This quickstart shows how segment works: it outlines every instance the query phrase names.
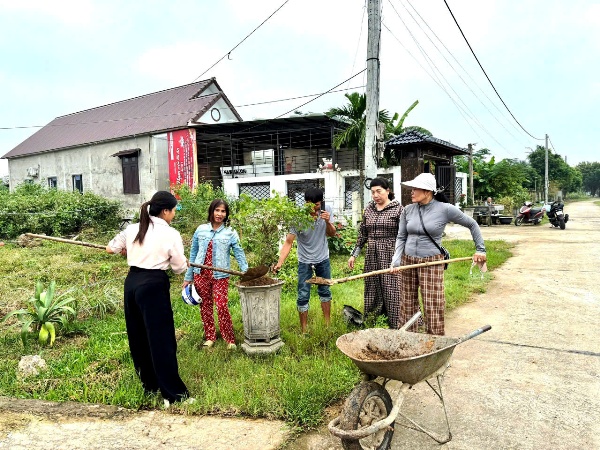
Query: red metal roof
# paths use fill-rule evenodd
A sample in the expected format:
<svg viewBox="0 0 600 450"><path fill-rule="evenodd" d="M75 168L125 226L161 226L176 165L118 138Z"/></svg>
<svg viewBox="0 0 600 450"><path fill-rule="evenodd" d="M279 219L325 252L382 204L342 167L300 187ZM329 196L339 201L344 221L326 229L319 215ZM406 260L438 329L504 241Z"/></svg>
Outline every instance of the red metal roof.
<svg viewBox="0 0 600 450"><path fill-rule="evenodd" d="M63 116L58 117L7 153L2 157L10 158L107 141L133 136L152 134L169 130L185 128L190 120L195 121L220 99L224 99L238 119L242 120L216 82L214 78L106 105ZM203 91L213 82L219 93L203 95Z"/></svg>

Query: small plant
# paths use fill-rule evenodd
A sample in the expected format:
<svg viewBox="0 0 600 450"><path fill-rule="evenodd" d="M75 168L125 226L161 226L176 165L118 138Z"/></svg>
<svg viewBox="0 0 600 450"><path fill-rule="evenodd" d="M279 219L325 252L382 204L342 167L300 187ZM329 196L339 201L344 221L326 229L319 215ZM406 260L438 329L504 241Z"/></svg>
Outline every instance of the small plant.
<svg viewBox="0 0 600 450"><path fill-rule="evenodd" d="M356 243L358 235L358 230L354 227L348 225L344 225L339 222L335 222L336 234L328 239L330 250L332 254L350 255Z"/></svg>
<svg viewBox="0 0 600 450"><path fill-rule="evenodd" d="M76 315L75 310L69 305L75 302L73 297L55 296L55 281L51 282L47 290L43 291L43 282L39 281L36 284L34 296L29 299L30 309L21 309L13 311L6 315L2 322L6 322L10 318L16 316L18 321L15 325L21 325L21 338L25 347L27 334L32 326L38 332L38 340L41 345L45 345L50 338L50 347L54 342L56 334L55 324L59 323L64 325L70 322Z"/></svg>
<svg viewBox="0 0 600 450"><path fill-rule="evenodd" d="M459 200L459 207L461 210L465 208L467 205L466 198L466 194L461 194Z"/></svg>

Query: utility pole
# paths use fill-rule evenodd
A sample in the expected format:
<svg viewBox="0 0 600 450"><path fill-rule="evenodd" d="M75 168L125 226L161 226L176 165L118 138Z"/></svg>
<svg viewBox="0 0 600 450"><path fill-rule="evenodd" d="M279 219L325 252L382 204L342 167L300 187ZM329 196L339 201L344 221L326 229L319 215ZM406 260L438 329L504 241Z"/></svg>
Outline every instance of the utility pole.
<svg viewBox="0 0 600 450"><path fill-rule="evenodd" d="M469 143L468 145L469 155L469 196L471 201L471 205L474 205L474 193L473 172L473 144Z"/></svg>
<svg viewBox="0 0 600 450"><path fill-rule="evenodd" d="M380 13L381 9L380 0L368 0L368 37L367 60L366 115L366 124L364 158L364 168L365 180L370 178L372 179L377 177L377 150L378 152L377 140L379 101L380 71L380 63L379 58L381 27L381 22ZM370 191L364 182L363 207L366 206L370 198Z"/></svg>
<svg viewBox="0 0 600 450"><path fill-rule="evenodd" d="M544 189L545 195L544 200L544 204L548 204L548 189L549 185L548 178L548 136L549 135L545 134L545 180Z"/></svg>

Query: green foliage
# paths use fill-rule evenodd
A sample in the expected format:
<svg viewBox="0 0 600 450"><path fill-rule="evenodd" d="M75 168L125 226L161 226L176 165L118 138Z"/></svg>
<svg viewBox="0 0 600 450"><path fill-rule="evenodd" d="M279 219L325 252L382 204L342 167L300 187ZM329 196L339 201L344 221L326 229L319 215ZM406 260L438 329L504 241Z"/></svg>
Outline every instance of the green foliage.
<svg viewBox="0 0 600 450"><path fill-rule="evenodd" d="M59 296L55 297L55 281L53 280L45 292L43 284L40 280L36 283L34 296L29 299L29 308L15 310L6 315L2 321L5 322L12 317L16 317L17 321L16 325L21 325L21 338L24 346L26 346L26 338L32 325L35 330L39 332L38 337L39 343L42 345L46 344L49 338L51 347L54 342L56 334L55 324L61 324L65 325L74 319L76 315L75 310L70 305L75 303L75 299L71 297Z"/></svg>
<svg viewBox="0 0 600 450"><path fill-rule="evenodd" d="M228 198L222 189L213 187L212 183L208 182L204 182L199 184L193 191L186 185L182 185L174 189L175 194L179 199L179 204L180 208L177 213L173 222L173 226L183 233L191 235L200 224L207 222L208 210L211 202L218 198L226 200L231 208L232 199Z"/></svg>
<svg viewBox="0 0 600 450"><path fill-rule="evenodd" d="M315 220L309 215L313 207L312 203L306 203L303 208L299 208L288 198L276 193L273 197L266 199L258 199L242 194L239 199L230 205L232 210L231 223L240 235L242 247L246 250L248 262L251 267L263 264L270 266L276 262L279 250L279 242L288 234L290 229L303 230L311 227Z"/></svg>
<svg viewBox="0 0 600 450"><path fill-rule="evenodd" d="M335 222L336 232L334 236L328 238L330 252L331 254L350 255L356 243L358 235L358 229L350 225L344 225L339 222Z"/></svg>
<svg viewBox="0 0 600 450"><path fill-rule="evenodd" d="M577 168L582 175L582 186L584 190L588 192L593 196L599 194L600 188L600 162L583 162L579 164L578 163Z"/></svg>
<svg viewBox="0 0 600 450"><path fill-rule="evenodd" d="M120 203L89 193L70 192L47 188L38 184L20 184L13 193L4 191L0 192L0 238L13 238L25 232L53 235L63 235L76 233L85 227L92 227L101 230L114 229L118 227L122 215Z"/></svg>

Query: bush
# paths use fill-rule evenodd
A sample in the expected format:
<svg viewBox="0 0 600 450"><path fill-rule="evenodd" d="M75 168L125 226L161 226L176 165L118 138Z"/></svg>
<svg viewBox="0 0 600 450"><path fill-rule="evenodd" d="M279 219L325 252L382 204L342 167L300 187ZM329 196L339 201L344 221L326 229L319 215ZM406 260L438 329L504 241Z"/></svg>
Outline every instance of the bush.
<svg viewBox="0 0 600 450"><path fill-rule="evenodd" d="M14 238L23 233L27 232L52 235L61 235L77 233L84 227L93 227L101 231L118 228L122 214L120 202L106 199L91 193L70 192L47 188L38 184L21 184L11 193L4 191L0 192L0 238Z"/></svg>
<svg viewBox="0 0 600 450"><path fill-rule="evenodd" d="M345 255L350 255L355 246L357 240L358 232L357 228L348 225L344 225L339 222L335 222L336 231L336 235L328 238L330 251L332 254Z"/></svg>
<svg viewBox="0 0 600 450"><path fill-rule="evenodd" d="M233 200L227 197L221 188L214 188L210 182L200 183L193 191L186 185L182 185L174 188L174 192L179 200L178 211L173 222L173 226L183 234L191 236L199 225L207 222L207 215L210 204L214 199L219 198L223 199L229 203L231 211Z"/></svg>

